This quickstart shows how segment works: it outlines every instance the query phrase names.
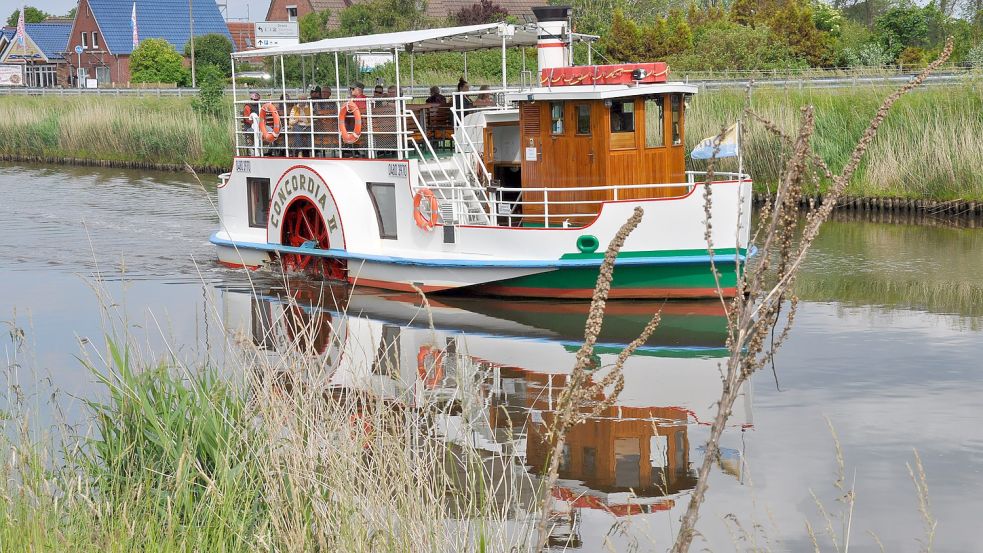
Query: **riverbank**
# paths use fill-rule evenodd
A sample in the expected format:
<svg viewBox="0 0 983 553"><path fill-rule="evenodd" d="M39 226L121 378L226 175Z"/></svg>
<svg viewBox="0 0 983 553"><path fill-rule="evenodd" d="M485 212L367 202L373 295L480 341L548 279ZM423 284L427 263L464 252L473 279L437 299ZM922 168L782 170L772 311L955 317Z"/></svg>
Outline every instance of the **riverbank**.
<svg viewBox="0 0 983 553"><path fill-rule="evenodd" d="M201 172L220 173L231 167L233 143L231 109L221 119L201 118L191 110L191 98L44 97L0 96L0 160L80 164L175 170L189 164ZM968 81L964 84L922 90L899 101L883 125L846 195L862 199L875 198L889 206L913 199L941 202L983 201L983 149L978 146L983 133L983 89L980 84ZM754 91L752 108L785 129L794 129L802 105L811 104L816 107L816 149L836 172L842 167L860 134L892 87L884 85L829 89L762 89ZM695 95L687 113L687 149L739 117L745 100L741 91L714 90ZM778 140L759 125L750 125L745 142L746 167L755 179L757 192L765 194L780 175L782 150ZM731 168L733 161L724 161L721 168ZM825 190L822 182L818 194Z"/></svg>

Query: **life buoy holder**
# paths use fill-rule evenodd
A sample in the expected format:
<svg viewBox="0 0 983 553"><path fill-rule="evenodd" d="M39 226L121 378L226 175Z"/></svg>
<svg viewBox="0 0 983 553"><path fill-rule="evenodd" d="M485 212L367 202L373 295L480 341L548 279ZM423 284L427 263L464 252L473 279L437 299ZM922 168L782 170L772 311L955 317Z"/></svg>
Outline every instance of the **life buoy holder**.
<svg viewBox="0 0 983 553"><path fill-rule="evenodd" d="M429 346L421 346L417 357L418 365L418 375L427 389L434 389L444 380L443 357L443 352L435 347Z"/></svg>
<svg viewBox="0 0 983 553"><path fill-rule="evenodd" d="M259 117L259 131L264 142L269 143L276 141L280 134L281 130L281 119L276 106L271 103L266 103L260 108ZM268 128L266 123L267 117L272 118L272 128Z"/></svg>
<svg viewBox="0 0 983 553"><path fill-rule="evenodd" d="M338 117L338 126L342 140L346 144L354 144L360 137L362 129L362 117L361 112L358 106L355 102L351 100L339 108ZM354 123L354 128L350 131L347 126L347 118L349 114L353 115Z"/></svg>
<svg viewBox="0 0 983 553"><path fill-rule="evenodd" d="M438 203L432 191L427 188L421 188L414 196L414 219L418 227L424 230L431 230L435 227L438 213ZM429 214L424 214L424 209L428 210Z"/></svg>

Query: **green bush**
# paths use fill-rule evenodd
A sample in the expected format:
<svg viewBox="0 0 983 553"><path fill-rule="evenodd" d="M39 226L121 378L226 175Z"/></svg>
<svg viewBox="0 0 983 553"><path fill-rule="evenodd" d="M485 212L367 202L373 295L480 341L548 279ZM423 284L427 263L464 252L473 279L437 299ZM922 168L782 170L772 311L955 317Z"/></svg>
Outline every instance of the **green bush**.
<svg viewBox="0 0 983 553"><path fill-rule="evenodd" d="M183 60L181 56L170 43L163 39L152 38L141 41L137 48L133 50L130 59L131 81L135 83L174 83L180 86L187 84L189 74L187 69L183 66Z"/></svg>
<svg viewBox="0 0 983 553"><path fill-rule="evenodd" d="M192 106L195 111L202 115L215 117L220 116L224 107L223 99L225 86L227 81L220 69L213 65L208 64L198 67L198 84L199 90L198 97L193 100Z"/></svg>
<svg viewBox="0 0 983 553"><path fill-rule="evenodd" d="M195 37L194 51L196 64L200 66L211 65L215 67L225 76L231 76L231 56L233 45L229 38L222 34L213 33ZM185 44L184 51L185 58L191 56L191 40Z"/></svg>

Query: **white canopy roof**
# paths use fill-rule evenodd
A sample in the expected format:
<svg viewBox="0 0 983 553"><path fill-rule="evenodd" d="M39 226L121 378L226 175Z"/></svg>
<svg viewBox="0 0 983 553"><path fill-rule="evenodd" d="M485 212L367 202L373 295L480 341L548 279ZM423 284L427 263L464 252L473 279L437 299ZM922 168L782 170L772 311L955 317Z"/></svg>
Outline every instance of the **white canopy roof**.
<svg viewBox="0 0 983 553"><path fill-rule="evenodd" d="M491 23L478 25L416 30L328 39L294 45L242 51L231 54L236 58L327 53L385 51L395 49L416 53L450 51L464 51L501 48L503 35L507 46L534 46L537 42L537 30L535 25L513 25L505 23ZM574 40L585 41L595 41L597 36L574 34Z"/></svg>
<svg viewBox="0 0 983 553"><path fill-rule="evenodd" d="M696 94L698 90L697 86L676 82L648 84L640 84L635 86L623 85L582 85L568 86L538 87L527 90L507 93L506 98L511 101L562 100L575 100L579 99L600 100L668 93L675 93Z"/></svg>

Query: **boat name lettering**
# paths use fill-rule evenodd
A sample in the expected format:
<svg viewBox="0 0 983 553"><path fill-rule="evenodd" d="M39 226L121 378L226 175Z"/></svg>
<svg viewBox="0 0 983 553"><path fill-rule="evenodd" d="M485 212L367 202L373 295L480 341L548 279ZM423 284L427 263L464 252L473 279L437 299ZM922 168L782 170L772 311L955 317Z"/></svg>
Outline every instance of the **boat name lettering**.
<svg viewBox="0 0 983 553"><path fill-rule="evenodd" d="M388 166L388 176L405 178L408 176L407 165L403 163L389 163Z"/></svg>
<svg viewBox="0 0 983 553"><path fill-rule="evenodd" d="M251 162L248 160L236 160L235 165L235 171L240 172L251 173Z"/></svg>
<svg viewBox="0 0 983 553"><path fill-rule="evenodd" d="M272 205L270 221L274 227L278 227L281 221L281 217L290 199L299 193L306 193L320 206L322 213L326 211L327 194L320 180L302 173L296 173L283 179L279 186ZM331 220L328 225L333 224Z"/></svg>

